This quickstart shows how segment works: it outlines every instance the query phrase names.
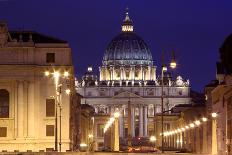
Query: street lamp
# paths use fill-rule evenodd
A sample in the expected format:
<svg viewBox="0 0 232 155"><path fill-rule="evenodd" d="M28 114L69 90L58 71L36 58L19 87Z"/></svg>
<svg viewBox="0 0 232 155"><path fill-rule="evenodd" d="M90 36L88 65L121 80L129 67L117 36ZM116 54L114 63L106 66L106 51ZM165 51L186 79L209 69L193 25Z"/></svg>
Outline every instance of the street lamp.
<svg viewBox="0 0 232 155"><path fill-rule="evenodd" d="M155 147L156 137L155 136L151 136L150 139L151 142L155 144L152 145L154 145L154 149Z"/></svg>
<svg viewBox="0 0 232 155"><path fill-rule="evenodd" d="M216 118L217 117L217 113L215 112L214 112L211 114L212 118Z"/></svg>
<svg viewBox="0 0 232 155"><path fill-rule="evenodd" d="M164 112L163 106L165 105L163 105L164 95L163 91L164 87L164 72L168 71L167 70L167 66L163 64L165 63L163 61L162 64L163 62L161 73L161 131L162 129L161 133L162 133L161 137L162 145L161 143L162 153L164 153L164 133L163 135L164 129L164 122L163 118ZM176 63L174 55L174 54L173 52L172 59L170 65L170 66L172 69L176 68Z"/></svg>
<svg viewBox="0 0 232 155"><path fill-rule="evenodd" d="M61 89L62 83L59 83L60 78L62 74L58 71L51 72L47 71L45 71L45 76L47 76L47 77L51 75L53 75L53 76L55 83L56 98L55 103L56 101L55 108L55 151L58 151L58 113L57 115L58 108L59 106L60 114L60 119L59 126L60 124L59 128L60 132L59 139L59 150L61 153L61 128L62 130L61 125L61 113L62 109L61 104L61 99L60 97L61 93ZM66 70L63 74L64 79L65 78L68 78L69 74L68 70L67 72ZM65 92L69 95L71 91L70 89L66 89Z"/></svg>

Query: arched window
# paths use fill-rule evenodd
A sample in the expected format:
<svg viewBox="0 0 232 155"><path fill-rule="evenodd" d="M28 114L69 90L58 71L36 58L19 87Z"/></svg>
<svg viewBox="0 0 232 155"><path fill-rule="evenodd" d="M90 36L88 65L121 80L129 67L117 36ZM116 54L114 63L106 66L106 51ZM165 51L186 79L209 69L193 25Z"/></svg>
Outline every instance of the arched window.
<svg viewBox="0 0 232 155"><path fill-rule="evenodd" d="M4 89L0 89L0 118L9 118L9 93L8 91Z"/></svg>

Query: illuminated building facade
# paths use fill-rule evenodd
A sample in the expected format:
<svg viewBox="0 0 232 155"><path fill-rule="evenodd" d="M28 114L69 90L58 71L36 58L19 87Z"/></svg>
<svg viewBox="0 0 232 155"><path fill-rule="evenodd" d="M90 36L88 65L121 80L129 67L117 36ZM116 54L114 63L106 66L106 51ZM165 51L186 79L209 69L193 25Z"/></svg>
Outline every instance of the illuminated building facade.
<svg viewBox="0 0 232 155"><path fill-rule="evenodd" d="M69 72L69 76L73 76L73 68L71 56L71 50L67 42L32 31L9 31L6 23L1 21L0 26L0 89L0 151L18 151L22 152L31 151L48 151L54 149L55 133L55 106L56 102L55 98L56 94L55 83L53 77L45 77L44 72L47 71L58 71L62 72L67 71ZM58 123L58 143L61 135L61 147L63 152L70 149L69 117L70 111L70 97L61 93L62 97L60 101L62 107L61 118L62 125L61 127L62 131L60 135L59 120ZM58 83L62 83L65 79L60 79ZM62 90L63 92L65 86L63 84ZM58 121L60 114L58 110Z"/></svg>
<svg viewBox="0 0 232 155"><path fill-rule="evenodd" d="M156 114L161 112L161 81L160 76L157 76L156 69L150 50L145 42L135 33L132 21L129 16L127 11L123 21L120 34L115 37L108 45L104 54L102 64L99 68L99 77L93 74L92 67L89 67L86 73L83 77L82 80L77 83L77 92L83 96L81 103L84 104L88 104L94 107L96 115L112 115L116 111L120 111L119 124L119 134L121 139L126 139L130 134L132 138L134 137L147 137L155 134L160 145L160 131L155 130L155 120L154 118ZM167 111L176 105L181 104L190 104L190 85L188 80L184 80L180 75L174 80L168 72L164 72L164 111ZM106 122L95 121L95 126L94 137L96 144L96 150L100 150L103 145L104 139L103 129ZM131 116L128 122L128 104L129 102L131 105ZM131 125L131 131L128 131L128 123ZM169 127L168 123L165 124L165 129Z"/></svg>

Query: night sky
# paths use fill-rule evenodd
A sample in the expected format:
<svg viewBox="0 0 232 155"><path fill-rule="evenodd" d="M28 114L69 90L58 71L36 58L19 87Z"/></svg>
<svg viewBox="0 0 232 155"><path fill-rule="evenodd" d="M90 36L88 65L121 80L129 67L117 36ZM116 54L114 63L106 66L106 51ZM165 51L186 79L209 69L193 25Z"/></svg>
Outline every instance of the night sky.
<svg viewBox="0 0 232 155"><path fill-rule="evenodd" d="M98 68L101 64L102 58L107 44L120 32L122 20L124 19L125 9L128 5L130 17L133 21L136 33L143 38L150 48L155 64L160 72L161 52L165 51L165 58L166 62L170 61L172 48L176 51L176 58L178 62L178 68L172 72L176 75L181 75L185 78L190 80L193 89L199 91L203 91L204 86L215 78L216 69L215 64L219 57L218 50L227 36L232 33L232 0L224 0L36 0L0 0L0 20L7 20L10 30L33 30L68 41L72 49L76 75L80 78L86 70L87 66L92 65L96 73L98 73Z"/></svg>

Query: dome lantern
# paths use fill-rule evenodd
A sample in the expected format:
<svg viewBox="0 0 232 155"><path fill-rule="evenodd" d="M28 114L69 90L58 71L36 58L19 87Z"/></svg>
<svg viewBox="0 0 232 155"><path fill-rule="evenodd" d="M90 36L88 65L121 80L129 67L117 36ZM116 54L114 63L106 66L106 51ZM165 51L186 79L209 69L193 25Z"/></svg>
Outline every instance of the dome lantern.
<svg viewBox="0 0 232 155"><path fill-rule="evenodd" d="M126 12L125 19L123 20L122 27L122 32L133 32L133 25L132 21L129 16L128 8L127 7Z"/></svg>

